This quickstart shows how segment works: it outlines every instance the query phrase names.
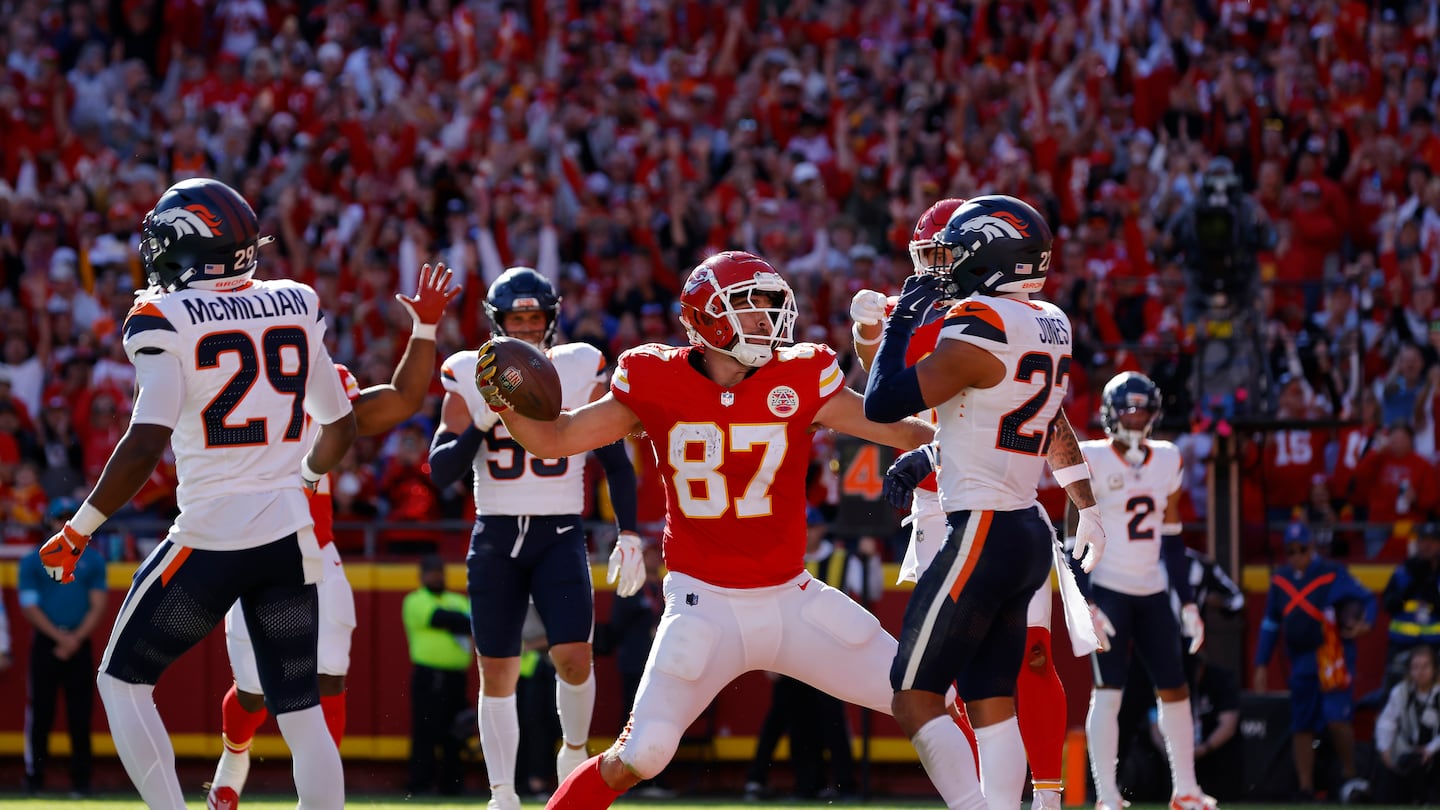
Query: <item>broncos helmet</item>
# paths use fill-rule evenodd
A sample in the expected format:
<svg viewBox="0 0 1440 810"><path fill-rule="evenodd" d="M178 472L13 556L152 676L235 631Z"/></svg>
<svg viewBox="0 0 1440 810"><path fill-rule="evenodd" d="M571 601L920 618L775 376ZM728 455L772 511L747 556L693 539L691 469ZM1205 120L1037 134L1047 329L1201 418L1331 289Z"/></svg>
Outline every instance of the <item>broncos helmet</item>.
<svg viewBox="0 0 1440 810"><path fill-rule="evenodd" d="M743 251L724 251L708 258L694 269L687 279L680 297L680 318L691 344L728 355L744 366L758 368L773 359L775 349L793 343L793 328L798 315L794 294L787 282L763 258ZM761 312L769 319L765 335L749 333L740 319L741 313ZM743 298L743 302L738 307L736 301Z"/></svg>
<svg viewBox="0 0 1440 810"><path fill-rule="evenodd" d="M542 311L546 317L546 327L541 342L542 348L550 346L557 326L561 299L548 279L530 267L517 266L507 269L489 289L483 306L496 334L508 335L503 325L504 315L511 312L530 311Z"/></svg>
<svg viewBox="0 0 1440 810"><path fill-rule="evenodd" d="M944 228L955 211L965 204L965 200L958 198L946 198L935 203L923 213L917 221L908 248L915 274L928 274L942 276L948 274L949 270L947 251L937 249L935 238Z"/></svg>
<svg viewBox="0 0 1440 810"><path fill-rule="evenodd" d="M191 288L228 291L247 284L258 265L258 247L272 240L260 238L258 219L250 204L231 187L217 180L206 178L193 178L174 184L160 198L141 223L140 255L150 286L168 290Z"/></svg>
<svg viewBox="0 0 1440 810"><path fill-rule="evenodd" d="M1005 195L988 195L971 198L956 210L935 238L935 244L949 251L949 272L942 288L947 298L958 299L974 294L997 295L1038 292L1043 288L1049 267L1053 239L1051 229L1041 214L1024 201Z"/></svg>
<svg viewBox="0 0 1440 810"><path fill-rule="evenodd" d="M1140 373L1127 371L1114 376L1106 385L1103 391L1101 405L1101 423L1108 437L1126 444L1129 448L1138 450L1161 415L1162 405L1161 391L1151 379ZM1122 416L1139 411L1149 412L1149 418L1141 429L1126 428L1122 420Z"/></svg>

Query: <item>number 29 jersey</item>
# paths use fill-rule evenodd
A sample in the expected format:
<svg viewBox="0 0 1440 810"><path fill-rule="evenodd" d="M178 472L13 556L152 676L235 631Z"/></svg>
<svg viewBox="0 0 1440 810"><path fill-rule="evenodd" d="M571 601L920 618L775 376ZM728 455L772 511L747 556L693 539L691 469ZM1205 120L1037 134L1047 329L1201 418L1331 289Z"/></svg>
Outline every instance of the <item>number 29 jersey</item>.
<svg viewBox="0 0 1440 810"><path fill-rule="evenodd" d="M806 541L805 478L811 455L811 428L820 407L840 390L844 381L833 351L827 346L803 343L777 350L775 358L729 389L716 384L700 369L701 352L693 347L641 346L622 354L611 384L612 395L639 417L663 480L666 500L665 566L722 588L753 588L782 584L803 571Z"/></svg>
<svg viewBox="0 0 1440 810"><path fill-rule="evenodd" d="M472 350L455 353L442 364L441 379L443 389L462 398L476 427L486 434L473 463L474 497L478 515L530 516L535 515L578 515L584 511L584 454L557 459L542 459L530 456L510 435L497 415L481 397L474 383L479 351ZM571 343L552 347L546 351L559 376L562 390L562 409L576 409L588 403L596 385L604 383L606 363L603 354L587 343Z"/></svg>
<svg viewBox="0 0 1440 810"><path fill-rule="evenodd" d="M243 549L273 541L313 523L298 471L313 442L306 415L325 425L342 417L352 409L324 342L325 327L316 293L308 286L287 280L255 281L240 290L225 292L185 289L166 293L144 292L138 297L122 327L123 345L133 363L141 355L171 355L178 364L179 391L142 392L142 396L173 396L179 401L173 417L171 442L176 458L178 517L168 537L181 546L220 550Z"/></svg>
<svg viewBox="0 0 1440 810"><path fill-rule="evenodd" d="M1080 446L1091 472L1091 485L1100 513L1107 540L1105 553L1090 576L1092 583L1116 592L1139 596L1159 593L1168 587L1167 573L1161 563L1161 529L1169 497L1182 485L1182 458L1177 447L1168 441L1147 440L1148 455L1141 465L1131 465L1108 439L1084 441Z"/></svg>
<svg viewBox="0 0 1440 810"><path fill-rule="evenodd" d="M1038 482L1043 471L1051 421L1057 416L1068 389L1071 354L1070 320L1059 308L1048 302L976 295L957 302L946 315L938 340L960 340L989 351L1005 365L1004 379L992 388L968 388L936 408L938 420L937 440L941 450L939 479L942 504L947 513L962 510L1016 511L1035 504Z"/></svg>

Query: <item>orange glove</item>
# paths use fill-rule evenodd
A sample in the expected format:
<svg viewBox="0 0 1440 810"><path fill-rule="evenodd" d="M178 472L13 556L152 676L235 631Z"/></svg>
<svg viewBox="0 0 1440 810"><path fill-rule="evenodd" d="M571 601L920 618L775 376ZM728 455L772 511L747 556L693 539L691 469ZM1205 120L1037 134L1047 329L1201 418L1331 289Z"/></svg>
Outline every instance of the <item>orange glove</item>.
<svg viewBox="0 0 1440 810"><path fill-rule="evenodd" d="M54 580L63 584L74 581L74 571L81 555L87 546L90 539L88 535L81 534L67 523L60 532L51 537L39 550L40 559L48 575Z"/></svg>

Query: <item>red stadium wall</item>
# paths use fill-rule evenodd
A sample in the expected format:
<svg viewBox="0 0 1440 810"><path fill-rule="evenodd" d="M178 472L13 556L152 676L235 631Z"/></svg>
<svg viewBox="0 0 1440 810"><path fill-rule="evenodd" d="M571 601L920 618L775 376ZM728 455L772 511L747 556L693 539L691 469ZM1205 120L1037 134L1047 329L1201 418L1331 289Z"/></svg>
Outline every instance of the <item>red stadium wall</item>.
<svg viewBox="0 0 1440 810"><path fill-rule="evenodd" d="M349 681L348 726L343 753L351 758L402 759L408 754L410 666L400 616L400 600L419 583L414 565L351 563L347 568L356 596L358 628L354 636ZM219 700L231 682L222 634L218 631L172 666L156 691L156 699L180 756L212 757L219 753ZM770 701L769 681L760 673L750 673L738 679L716 699L715 743L710 755L720 759L746 759L753 751L754 738ZM26 671L31 630L15 603L15 563L0 563L0 579L14 643L14 666L0 674L0 693L8 696L0 704L0 757L22 754ZM1069 725L1083 726L1091 679L1089 661L1068 654L1069 644L1056 597L1056 663L1067 692ZM598 700L592 733L596 745L608 744L623 725L619 680L611 656L597 659ZM1384 657L1386 617L1382 614L1374 630L1361 639L1356 694L1361 696L1379 686ZM892 719L881 716L872 718L873 756L878 761L912 761L913 754ZM1247 592L1245 657L1249 660L1263 607L1268 571L1260 567L1247 568L1243 584ZM112 565L109 572L111 610L95 640L96 663L135 565ZM890 587L874 610L886 628L898 632L909 589ZM283 754L284 748L272 721L256 741L257 754ZM1357 566L1357 576L1376 593L1383 586L1389 566ZM95 722L97 754L113 754L104 714L97 702ZM1276 655L1269 683L1282 687L1288 674L1283 655ZM612 591L602 584L597 594L597 611L602 620L608 616ZM451 564L446 575L451 588L463 591L464 567ZM52 737L57 754L69 750L62 734ZM598 567L595 581L603 583L603 567ZM1369 737L1369 727L1356 729L1362 737ZM888 566L887 581L893 581L893 566Z"/></svg>

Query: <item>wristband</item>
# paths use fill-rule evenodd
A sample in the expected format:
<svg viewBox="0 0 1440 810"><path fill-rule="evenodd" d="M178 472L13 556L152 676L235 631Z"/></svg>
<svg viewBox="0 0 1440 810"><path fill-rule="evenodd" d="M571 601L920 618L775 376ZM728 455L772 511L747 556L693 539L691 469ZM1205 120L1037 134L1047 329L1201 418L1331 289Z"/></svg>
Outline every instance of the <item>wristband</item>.
<svg viewBox="0 0 1440 810"><path fill-rule="evenodd" d="M417 320L413 323L411 337L413 339L427 340L432 342L436 342L437 330L438 324L426 324Z"/></svg>
<svg viewBox="0 0 1440 810"><path fill-rule="evenodd" d="M851 328L852 340L854 344L864 346L872 346L877 345L883 340L883 331L881 336L873 339L864 339L860 334L859 328L860 324L854 323Z"/></svg>
<svg viewBox="0 0 1440 810"><path fill-rule="evenodd" d="M1177 522L1173 523L1168 522L1162 524L1161 530L1161 534L1165 536L1173 536L1182 534L1183 529L1183 525Z"/></svg>
<svg viewBox="0 0 1440 810"><path fill-rule="evenodd" d="M1055 480L1063 489L1080 480L1087 480L1091 477L1088 467L1084 461L1058 470L1054 470L1052 474Z"/></svg>
<svg viewBox="0 0 1440 810"><path fill-rule="evenodd" d="M302 459L300 473L302 479L309 485L317 484L324 475L316 472L310 467L308 456Z"/></svg>
<svg viewBox="0 0 1440 810"><path fill-rule="evenodd" d="M77 510L75 514L67 523L75 531L87 537L91 535L107 520L107 516L91 505L87 499Z"/></svg>

